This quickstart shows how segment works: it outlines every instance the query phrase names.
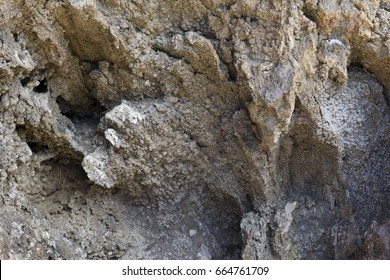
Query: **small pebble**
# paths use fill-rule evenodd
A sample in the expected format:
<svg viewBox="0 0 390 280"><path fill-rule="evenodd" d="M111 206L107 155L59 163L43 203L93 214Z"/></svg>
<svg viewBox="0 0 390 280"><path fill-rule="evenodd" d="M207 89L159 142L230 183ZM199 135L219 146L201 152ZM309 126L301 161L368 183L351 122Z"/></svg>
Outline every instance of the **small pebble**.
<svg viewBox="0 0 390 280"><path fill-rule="evenodd" d="M192 237L193 237L198 233L197 230L192 229L190 230L189 231L189 236Z"/></svg>

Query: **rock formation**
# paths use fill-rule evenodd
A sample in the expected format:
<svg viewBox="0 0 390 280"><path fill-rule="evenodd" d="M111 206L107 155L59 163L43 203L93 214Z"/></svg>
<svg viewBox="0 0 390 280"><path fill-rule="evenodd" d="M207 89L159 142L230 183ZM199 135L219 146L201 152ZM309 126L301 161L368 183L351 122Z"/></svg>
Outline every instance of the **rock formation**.
<svg viewBox="0 0 390 280"><path fill-rule="evenodd" d="M390 2L386 0L166 0L162 1L144 0L15 0L0 2L0 259L390 259Z"/></svg>

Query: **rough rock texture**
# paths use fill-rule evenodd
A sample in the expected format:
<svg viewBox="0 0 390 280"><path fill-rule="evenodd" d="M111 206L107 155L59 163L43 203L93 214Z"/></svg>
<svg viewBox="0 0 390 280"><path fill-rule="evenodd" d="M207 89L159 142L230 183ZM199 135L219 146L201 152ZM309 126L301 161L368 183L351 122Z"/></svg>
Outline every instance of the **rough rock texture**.
<svg viewBox="0 0 390 280"><path fill-rule="evenodd" d="M390 259L390 2L386 0L294 0L290 1L268 0L38 0L0 1L0 259L362 259Z"/></svg>

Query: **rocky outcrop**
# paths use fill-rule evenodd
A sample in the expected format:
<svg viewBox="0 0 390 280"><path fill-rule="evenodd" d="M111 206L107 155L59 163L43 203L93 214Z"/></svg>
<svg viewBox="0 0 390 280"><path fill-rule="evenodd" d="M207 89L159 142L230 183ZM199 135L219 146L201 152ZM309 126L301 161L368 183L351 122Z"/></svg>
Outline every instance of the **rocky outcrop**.
<svg viewBox="0 0 390 280"><path fill-rule="evenodd" d="M390 3L386 0L340 1L214 0L146 1L99 0L31 1L16 0L0 3L0 212L0 259L363 259L390 259L389 239L390 197L390 94Z"/></svg>

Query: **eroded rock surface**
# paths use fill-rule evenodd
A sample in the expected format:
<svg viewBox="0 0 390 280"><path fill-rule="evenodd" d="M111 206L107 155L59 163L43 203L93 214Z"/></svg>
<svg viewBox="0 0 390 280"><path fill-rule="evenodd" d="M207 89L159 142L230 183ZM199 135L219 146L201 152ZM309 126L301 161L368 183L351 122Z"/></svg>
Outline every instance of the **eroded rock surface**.
<svg viewBox="0 0 390 280"><path fill-rule="evenodd" d="M304 1L202 0L156 1L142 0L44 0L28 1L17 0L0 2L0 259L351 259L390 259L390 2L386 0L339 1L311 0Z"/></svg>

